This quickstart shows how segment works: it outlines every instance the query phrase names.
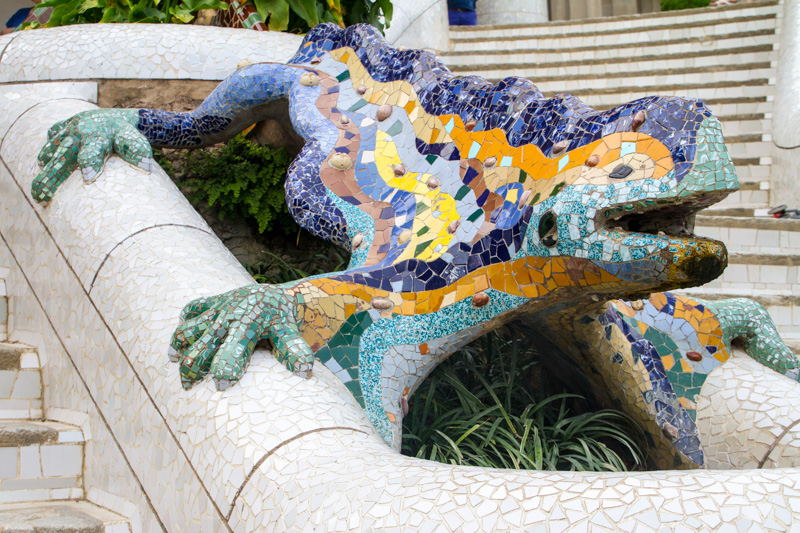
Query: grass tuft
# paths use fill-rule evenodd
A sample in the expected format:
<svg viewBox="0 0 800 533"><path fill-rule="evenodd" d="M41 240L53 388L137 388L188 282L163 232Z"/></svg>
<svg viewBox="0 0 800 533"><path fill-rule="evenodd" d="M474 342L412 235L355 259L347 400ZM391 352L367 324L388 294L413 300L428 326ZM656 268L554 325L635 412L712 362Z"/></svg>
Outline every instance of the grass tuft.
<svg viewBox="0 0 800 533"><path fill-rule="evenodd" d="M497 468L582 471L625 471L643 465L644 454L636 436L642 433L634 422L621 412L605 409L593 412L577 413L571 407L581 396L562 392L546 396L532 384L531 373L536 364L531 351L523 348L524 341L517 337L506 339L494 332L452 356L433 371L411 398L409 414L405 417L402 454L451 464Z"/></svg>

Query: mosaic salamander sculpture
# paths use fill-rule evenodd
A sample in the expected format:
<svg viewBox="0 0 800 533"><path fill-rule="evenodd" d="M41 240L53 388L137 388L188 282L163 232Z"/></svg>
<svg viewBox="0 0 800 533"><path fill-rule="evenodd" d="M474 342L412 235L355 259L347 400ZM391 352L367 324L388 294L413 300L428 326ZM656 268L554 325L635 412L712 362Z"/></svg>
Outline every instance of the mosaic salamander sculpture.
<svg viewBox="0 0 800 533"><path fill-rule="evenodd" d="M188 303L171 344L185 387L211 373L222 387L240 379L259 340L269 338L275 355L291 371L308 377L316 359L341 377L386 443L399 447L404 401L430 370L460 347L517 316L537 317L568 345L578 338L608 343L586 351L623 362L609 367L608 376L642 385L636 391L657 430L674 432L676 443L692 435L690 407L698 380L684 386L683 375L708 371L724 357L731 338L750 318L751 303L696 303L658 291L698 285L717 277L728 263L724 244L692 235L694 213L738 189L735 171L722 140L719 122L699 100L649 97L601 113L564 94L547 100L529 80L511 77L495 84L476 77L456 77L431 53L390 48L374 28L361 25L342 30L329 24L314 27L288 64L253 64L230 75L194 112L176 113L145 109L89 111L54 126L39 157L44 169L33 183L33 198L46 203L77 165L88 182L96 178L112 149L125 160L146 170L152 166L152 147L200 147L226 140L261 118L267 102L288 98L293 127L307 142L289 169L285 189L290 212L303 228L352 252L348 270L276 286L254 285ZM751 353L779 372L797 374L798 362L783 346L763 310L755 309L766 326L747 329L781 352L756 347ZM635 298L655 293L642 307L609 298ZM703 463L690 444L680 449L697 464ZM636 324L650 325L649 334Z"/></svg>

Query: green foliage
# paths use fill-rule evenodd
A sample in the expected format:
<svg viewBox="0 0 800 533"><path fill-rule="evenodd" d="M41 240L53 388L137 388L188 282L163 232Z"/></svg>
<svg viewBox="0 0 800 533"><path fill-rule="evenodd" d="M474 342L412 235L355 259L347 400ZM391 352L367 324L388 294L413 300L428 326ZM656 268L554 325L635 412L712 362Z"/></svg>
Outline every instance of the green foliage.
<svg viewBox="0 0 800 533"><path fill-rule="evenodd" d="M642 450L631 434L641 434L630 418L611 409L574 415L569 407L579 396L563 393L546 397L531 384L530 373L535 363L522 347L524 340L502 340L497 333L491 333L479 341L480 347L474 343L451 357L434 370L411 399L409 413L404 419L403 454L453 464L500 468L547 470L624 471L630 465L642 465Z"/></svg>
<svg viewBox="0 0 800 533"><path fill-rule="evenodd" d="M239 135L220 148L209 151L198 150L189 154L186 164L187 177L182 184L189 188L188 198L194 203L207 202L209 207L218 206L220 219L241 217L254 223L260 232L281 230L287 234L297 231L297 227L288 212L283 185L290 161L284 149L261 146L246 139L243 135Z"/></svg>
<svg viewBox="0 0 800 533"><path fill-rule="evenodd" d="M392 17L393 8L391 0L253 0L256 8L264 21L266 21L270 30L282 31L287 30L297 33L306 33L311 27L324 22L331 22L342 27L364 22L371 24L383 32L388 27Z"/></svg>
<svg viewBox="0 0 800 533"><path fill-rule="evenodd" d="M46 0L37 7L54 7L46 26L51 27L87 23L191 23L198 11L205 9L228 9L228 4L221 0ZM332 22L342 27L363 22L371 23L382 31L388 26L392 16L392 0L253 0L256 8L270 30L281 31L288 30L298 33L305 33L314 25L324 22ZM36 22L24 24L23 29L32 29L41 26Z"/></svg>
<svg viewBox="0 0 800 533"><path fill-rule="evenodd" d="M711 0L661 0L661 10L663 11L680 10L685 9L700 8L709 6Z"/></svg>
<svg viewBox="0 0 800 533"><path fill-rule="evenodd" d="M320 252L304 258L299 258L290 262L270 252L265 252L267 260L256 265L245 265L248 271L254 278L257 283L266 283L277 285L326 273L342 271L347 267L349 260L338 248L331 248L325 253Z"/></svg>
<svg viewBox="0 0 800 533"><path fill-rule="evenodd" d="M53 11L49 20L45 26L50 27L87 23L116 23L120 22L141 23L159 23L163 22L180 23L188 23L192 21L196 12L203 9L227 9L228 5L220 0L46 0L37 7L54 7ZM22 29L30 29L39 27L38 23L27 23Z"/></svg>

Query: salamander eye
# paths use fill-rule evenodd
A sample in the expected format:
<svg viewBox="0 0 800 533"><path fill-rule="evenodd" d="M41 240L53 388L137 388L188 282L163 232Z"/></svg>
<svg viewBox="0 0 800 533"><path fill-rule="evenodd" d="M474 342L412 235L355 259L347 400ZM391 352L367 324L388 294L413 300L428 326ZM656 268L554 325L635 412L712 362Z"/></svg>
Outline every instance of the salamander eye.
<svg viewBox="0 0 800 533"><path fill-rule="evenodd" d="M556 215L551 211L549 210L542 215L539 223L538 230L542 244L548 247L552 247L557 243L558 235Z"/></svg>

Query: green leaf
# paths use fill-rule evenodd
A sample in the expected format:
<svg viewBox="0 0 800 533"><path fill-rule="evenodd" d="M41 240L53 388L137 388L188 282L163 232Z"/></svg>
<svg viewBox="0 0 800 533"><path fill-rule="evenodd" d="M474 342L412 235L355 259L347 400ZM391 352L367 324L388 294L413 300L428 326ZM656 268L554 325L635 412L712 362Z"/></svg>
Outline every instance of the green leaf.
<svg viewBox="0 0 800 533"><path fill-rule="evenodd" d="M216 9L225 10L228 8L228 4L220 0L184 0L179 9L183 11L195 12L204 9Z"/></svg>
<svg viewBox="0 0 800 533"><path fill-rule="evenodd" d="M317 9L318 7L316 0L293 0L291 7L294 12L299 16L311 27L312 27L320 23Z"/></svg>
<svg viewBox="0 0 800 533"><path fill-rule="evenodd" d="M263 20L268 22L268 29L272 31L282 31L288 29L290 6L286 0L255 0L255 6Z"/></svg>
<svg viewBox="0 0 800 533"><path fill-rule="evenodd" d="M190 11L182 7L175 8L171 15L173 20L182 23L187 23L191 22L194 16Z"/></svg>
<svg viewBox="0 0 800 533"><path fill-rule="evenodd" d="M49 21L46 25L46 27L53 27L71 24L76 22L80 0L73 0L54 8Z"/></svg>
<svg viewBox="0 0 800 533"><path fill-rule="evenodd" d="M84 0L78 10L79 13L82 13L89 9L96 8L101 8L99 0Z"/></svg>

